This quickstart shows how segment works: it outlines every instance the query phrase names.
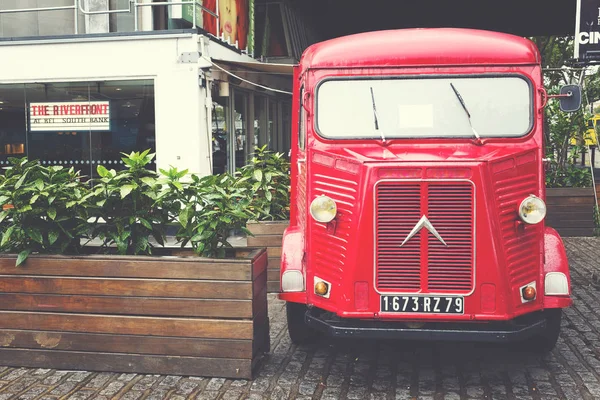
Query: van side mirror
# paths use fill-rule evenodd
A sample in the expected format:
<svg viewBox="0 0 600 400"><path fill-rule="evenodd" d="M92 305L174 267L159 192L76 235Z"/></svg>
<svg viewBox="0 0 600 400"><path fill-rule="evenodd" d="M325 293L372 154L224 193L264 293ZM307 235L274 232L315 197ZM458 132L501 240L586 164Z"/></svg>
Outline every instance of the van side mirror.
<svg viewBox="0 0 600 400"><path fill-rule="evenodd" d="M581 105L581 96L582 94L580 85L566 85L562 87L561 86L559 98L560 106L561 111L566 112L574 112L580 109Z"/></svg>

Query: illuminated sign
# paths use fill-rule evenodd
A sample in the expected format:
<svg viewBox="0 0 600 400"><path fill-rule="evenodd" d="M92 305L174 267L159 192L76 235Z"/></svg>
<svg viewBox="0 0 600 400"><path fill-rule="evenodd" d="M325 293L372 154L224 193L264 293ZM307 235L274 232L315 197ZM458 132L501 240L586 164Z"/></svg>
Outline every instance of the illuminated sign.
<svg viewBox="0 0 600 400"><path fill-rule="evenodd" d="M63 102L41 103L30 103L29 108L30 132L42 131L110 131L110 109L108 101L92 101L90 102Z"/></svg>
<svg viewBox="0 0 600 400"><path fill-rule="evenodd" d="M600 60L600 0L577 0L577 8L575 34L574 57L581 60Z"/></svg>

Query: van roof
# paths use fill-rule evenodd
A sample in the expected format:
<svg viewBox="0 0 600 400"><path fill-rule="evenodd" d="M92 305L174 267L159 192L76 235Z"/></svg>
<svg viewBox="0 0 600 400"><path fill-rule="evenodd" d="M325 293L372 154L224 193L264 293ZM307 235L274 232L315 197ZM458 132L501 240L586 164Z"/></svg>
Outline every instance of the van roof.
<svg viewBox="0 0 600 400"><path fill-rule="evenodd" d="M399 66L462 65L493 64L500 65L539 64L541 60L540 53L533 42L525 38L503 33L480 30L456 28L420 28L416 29L388 30L363 33L337 38L312 45L304 53L300 62L302 70L309 68L379 67Z"/></svg>

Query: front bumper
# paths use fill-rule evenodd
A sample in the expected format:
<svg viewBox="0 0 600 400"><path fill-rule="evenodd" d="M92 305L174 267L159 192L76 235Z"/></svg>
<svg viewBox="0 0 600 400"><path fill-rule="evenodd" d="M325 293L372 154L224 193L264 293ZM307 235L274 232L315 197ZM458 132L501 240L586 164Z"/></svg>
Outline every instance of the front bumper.
<svg viewBox="0 0 600 400"><path fill-rule="evenodd" d="M528 315L515 320L504 322L476 323L428 323L420 328L409 328L402 322L398 322L352 319L343 319L325 312L317 308L313 308L306 311L305 318L306 324L316 330L333 337L345 337L379 339L393 339L431 341L458 341L481 342L511 342L524 340L544 331L546 327L546 320L541 312Z"/></svg>

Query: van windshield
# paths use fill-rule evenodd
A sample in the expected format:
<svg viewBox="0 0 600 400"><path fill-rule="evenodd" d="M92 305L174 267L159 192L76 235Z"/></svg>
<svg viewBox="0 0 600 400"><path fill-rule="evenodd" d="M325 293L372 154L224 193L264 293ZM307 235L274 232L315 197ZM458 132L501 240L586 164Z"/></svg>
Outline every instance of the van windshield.
<svg viewBox="0 0 600 400"><path fill-rule="evenodd" d="M321 136L334 139L432 137L440 138L463 137L473 137L475 129L480 137L516 137L525 135L531 130L533 123L532 91L527 79L515 76L446 77L436 77L367 79L359 78L326 80L318 86L316 108L316 129Z"/></svg>

